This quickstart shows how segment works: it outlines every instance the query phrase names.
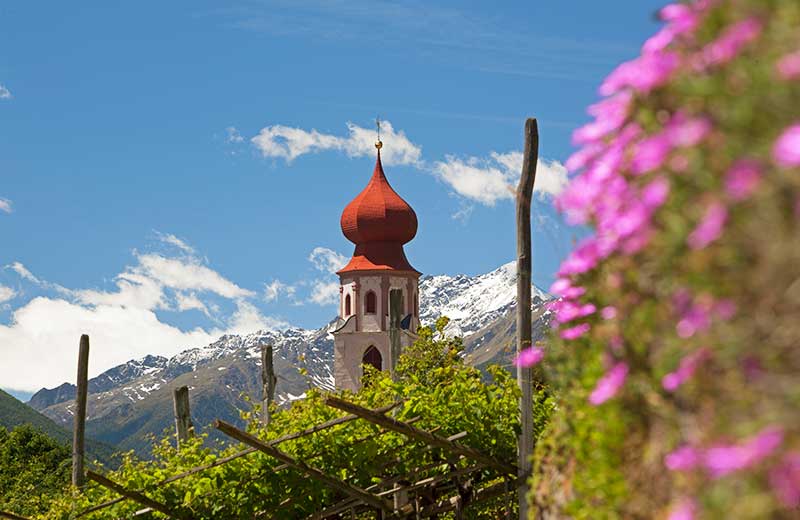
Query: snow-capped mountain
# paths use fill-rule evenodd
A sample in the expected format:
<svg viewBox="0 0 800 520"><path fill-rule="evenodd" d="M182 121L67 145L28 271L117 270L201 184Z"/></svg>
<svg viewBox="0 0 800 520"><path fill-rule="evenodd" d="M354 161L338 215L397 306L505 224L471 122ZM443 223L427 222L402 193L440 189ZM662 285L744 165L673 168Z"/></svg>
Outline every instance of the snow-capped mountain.
<svg viewBox="0 0 800 520"><path fill-rule="evenodd" d="M316 330L294 328L278 331L266 330L244 335L225 335L209 345L188 349L170 358L152 355L117 366L90 380L87 421L87 427L96 438L115 444L124 449L133 448L145 453L145 433L159 433L171 424L171 393L173 388L188 384L192 398L192 413L196 423L206 425L216 418L238 421L238 409L243 408L242 394L249 395L256 401L260 398L260 349L263 344L273 344L277 379L276 400L280 404L302 397L309 386L332 390L333 340L327 325ZM512 261L489 273L473 277L440 275L423 277L420 282L420 318L424 325L432 324L440 315L451 318L448 333L465 337L466 352L477 366L508 357L515 323L511 315L516 303L516 265ZM29 404L65 427L72 423L72 403L75 393L75 386L65 383L52 390L42 389L31 398ZM546 327L547 315L541 304L550 296L533 286L534 309L540 309L533 328L539 336Z"/></svg>
<svg viewBox="0 0 800 520"><path fill-rule="evenodd" d="M438 317L445 316L451 319L446 331L452 334L466 337L474 333L505 315L516 305L516 262L512 261L489 273L472 277L464 275L443 275L425 276L420 281L420 319L423 324L432 324ZM550 297L538 287L532 286L532 298L534 305Z"/></svg>

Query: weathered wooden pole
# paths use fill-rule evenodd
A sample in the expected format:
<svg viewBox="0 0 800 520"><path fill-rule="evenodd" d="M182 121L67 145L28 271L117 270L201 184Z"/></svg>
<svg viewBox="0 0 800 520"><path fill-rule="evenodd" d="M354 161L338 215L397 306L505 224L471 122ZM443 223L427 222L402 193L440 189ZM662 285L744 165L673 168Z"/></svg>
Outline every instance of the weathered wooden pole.
<svg viewBox="0 0 800 520"><path fill-rule="evenodd" d="M277 380L274 369L273 356L273 345L261 345L261 367L262 389L262 424L266 427L269 425L271 417L270 407L275 395Z"/></svg>
<svg viewBox="0 0 800 520"><path fill-rule="evenodd" d="M175 389L173 395L175 423L176 427L176 445L179 450L181 444L193 436L194 431L191 419L189 399L189 390L187 386L182 386Z"/></svg>
<svg viewBox="0 0 800 520"><path fill-rule="evenodd" d="M517 262L517 353L532 346L531 286L532 282L531 219L531 203L536 173L539 140L537 120L533 118L528 118L525 125L525 139L521 177L516 192ZM520 407L521 432L518 442L518 455L519 485L518 489L519 519L528 520L527 490L527 479L532 470L532 459L534 443L533 434L533 367L517 366L517 380L521 390Z"/></svg>
<svg viewBox="0 0 800 520"><path fill-rule="evenodd" d="M391 289L389 292L389 332L391 359L390 371L393 379L396 379L395 368L398 362L401 351L400 335L401 333L401 322L403 318L403 297L402 290L398 289Z"/></svg>
<svg viewBox="0 0 800 520"><path fill-rule="evenodd" d="M77 487L83 487L85 480L84 467L85 445L85 429L88 383L89 336L84 334L80 337L77 375L76 404L74 412L73 446L72 455L72 484Z"/></svg>

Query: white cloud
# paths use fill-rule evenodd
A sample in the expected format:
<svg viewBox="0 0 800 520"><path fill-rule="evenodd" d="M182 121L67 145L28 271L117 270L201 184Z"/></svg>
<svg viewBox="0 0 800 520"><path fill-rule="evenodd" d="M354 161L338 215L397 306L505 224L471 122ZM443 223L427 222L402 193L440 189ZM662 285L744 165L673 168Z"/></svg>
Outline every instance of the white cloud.
<svg viewBox="0 0 800 520"><path fill-rule="evenodd" d="M312 290L309 299L310 302L320 305L327 305L336 304L339 300L339 291L340 285L338 281L316 280L312 284Z"/></svg>
<svg viewBox="0 0 800 520"><path fill-rule="evenodd" d="M114 280L115 289L108 291L93 289L67 289L37 277L18 261L8 266L23 280L58 294L37 297L14 309L8 324L0 324L0 377L4 387L30 391L73 380L78 338L85 332L91 336L90 377L118 364L149 354L172 355L187 348L208 344L223 334L252 332L259 329L288 327L286 322L265 315L249 300L255 293L240 287L192 256L170 257L157 253L135 254L136 263L124 269ZM234 308L229 314L213 320L214 326L183 329L162 321L155 311L167 309L178 312L199 310L208 316L219 313L219 307L211 297L228 301ZM181 253L194 249L186 243Z"/></svg>
<svg viewBox="0 0 800 520"><path fill-rule="evenodd" d="M21 277L26 280L34 283L38 285L42 285L42 282L29 271L22 263L18 262L14 262L6 267L14 271Z"/></svg>
<svg viewBox="0 0 800 520"><path fill-rule="evenodd" d="M13 298L17 295L16 291L9 287L4 286L0 285L0 304L7 302Z"/></svg>
<svg viewBox="0 0 800 520"><path fill-rule="evenodd" d="M336 280L335 273L346 265L349 260L348 257L330 249L322 247L316 247L312 251L308 258L317 270L327 274L321 279L314 280L310 283L311 287L311 292L307 301L320 305L329 305L338 303L340 283Z"/></svg>
<svg viewBox="0 0 800 520"><path fill-rule="evenodd" d="M515 198L515 188L521 173L523 158L521 151L502 154L493 151L488 158L469 157L464 159L448 155L445 161L437 161L433 167L434 173L457 193L462 196L492 207L498 200ZM553 196L559 194L567 184L567 170L558 162L539 159L537 166L536 181L533 191L541 196L549 195Z"/></svg>
<svg viewBox="0 0 800 520"><path fill-rule="evenodd" d="M12 205L12 201L8 200L9 199L0 198L0 212L4 212L9 214L13 212Z"/></svg>
<svg viewBox="0 0 800 520"><path fill-rule="evenodd" d="M458 211L457 211L451 215L452 220L457 220L465 224L475 209L473 204L462 204Z"/></svg>
<svg viewBox="0 0 800 520"><path fill-rule="evenodd" d="M245 140L244 139L239 132L238 129L233 126L228 126L225 130L226 135L225 142L234 144L241 143Z"/></svg>
<svg viewBox="0 0 800 520"><path fill-rule="evenodd" d="M0 84L0 99L10 99L12 96L11 92L4 86Z"/></svg>
<svg viewBox="0 0 800 520"><path fill-rule="evenodd" d="M268 284L264 284L264 300L267 302L271 302L277 299L282 293L292 299L295 295L296 291L296 286L286 284L277 279Z"/></svg>
<svg viewBox="0 0 800 520"><path fill-rule="evenodd" d="M315 247L312 251L308 258L315 268L324 272L334 274L348 263L349 259L348 257L330 249L322 247Z"/></svg>
<svg viewBox="0 0 800 520"><path fill-rule="evenodd" d="M162 242L176 247L183 252L189 255L196 255L196 250L191 246L183 240L174 235L175 234L163 233L158 231L154 231L157 238Z"/></svg>
<svg viewBox="0 0 800 520"><path fill-rule="evenodd" d="M254 296L254 292L242 288L223 277L215 271L203 265L196 258L182 259L170 258L156 254L147 254L138 256L140 266L133 272L140 272L165 286L179 290L189 290L208 291L229 299L244 298Z"/></svg>
<svg viewBox="0 0 800 520"><path fill-rule="evenodd" d="M199 310L205 315L209 317L211 316L206 304L200 300L196 293L186 293L178 292L176 295L176 303L178 311Z"/></svg>
<svg viewBox="0 0 800 520"><path fill-rule="evenodd" d="M349 135L343 136L321 133L314 129L309 131L299 128L277 125L265 127L251 141L259 150L264 157L281 158L290 162L301 155L329 150L343 151L350 157L372 156L375 152L376 129L360 127L352 123L347 123ZM402 131L396 131L389 121L382 121L381 126L381 139L385 145L381 152L383 162L388 165L397 164L416 164L420 162L421 148L410 141Z"/></svg>
<svg viewBox="0 0 800 520"><path fill-rule="evenodd" d="M381 155L386 164L407 164L432 174L452 188L456 194L469 200L493 207L498 200L513 200L524 157L521 152L511 152L505 153L491 152L488 157L471 157L461 158L454 155L446 155L444 160L429 163L423 160L420 146L410 141L402 131L396 129L387 121L382 123L382 140L386 142ZM282 158L289 163L301 155L332 150L343 151L353 158L374 154L375 130L348 123L349 135L343 136L322 133L314 129L309 130L281 125L274 125L263 128L251 141L260 151L264 157ZM566 168L559 162L539 159L534 192L541 197L558 195L565 187L568 181ZM462 221L468 218L471 210L463 205L452 217ZM233 132L230 126L229 136L239 135Z"/></svg>

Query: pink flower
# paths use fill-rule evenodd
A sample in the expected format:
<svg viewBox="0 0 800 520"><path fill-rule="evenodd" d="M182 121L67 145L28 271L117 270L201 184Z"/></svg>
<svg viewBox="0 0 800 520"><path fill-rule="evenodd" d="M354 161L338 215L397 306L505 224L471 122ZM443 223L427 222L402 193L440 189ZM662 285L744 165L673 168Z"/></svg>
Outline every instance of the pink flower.
<svg viewBox="0 0 800 520"><path fill-rule="evenodd" d="M700 304L693 304L683 313L678 323L676 328L678 336L684 339L691 337L697 332L707 330L711 324L708 306Z"/></svg>
<svg viewBox="0 0 800 520"><path fill-rule="evenodd" d="M667 82L679 64L678 54L672 52L655 52L645 54L634 60L620 64L604 81L599 90L600 94L604 96L610 96L626 88L631 88L641 93L647 93Z"/></svg>
<svg viewBox="0 0 800 520"><path fill-rule="evenodd" d="M652 181L642 190L641 197L642 202L647 209L654 210L664 204L669 193L670 188L668 180L663 177L659 177Z"/></svg>
<svg viewBox="0 0 800 520"><path fill-rule="evenodd" d="M732 318L735 314L737 310L737 305L733 300L729 299L721 299L714 303L713 307L713 311L716 316L720 319L724 320L728 320Z"/></svg>
<svg viewBox="0 0 800 520"><path fill-rule="evenodd" d="M747 381L750 382L757 380L763 375L763 367L760 360L755 356L751 355L741 359L741 368Z"/></svg>
<svg viewBox="0 0 800 520"><path fill-rule="evenodd" d="M689 147L694 146L703 140L710 132L712 127L711 122L708 118L704 117L689 118L684 114L679 112L674 115L665 128L666 134L673 146L680 147Z"/></svg>
<svg viewBox="0 0 800 520"><path fill-rule="evenodd" d="M665 456L664 462L666 467L672 471L683 471L690 470L698 466L702 459L702 454L695 448L689 445L684 445Z"/></svg>
<svg viewBox="0 0 800 520"><path fill-rule="evenodd" d="M618 362L603 376L598 381L595 388L590 395L589 400L591 404L598 405L603 403L615 396L626 380L629 369L627 364L623 362Z"/></svg>
<svg viewBox="0 0 800 520"><path fill-rule="evenodd" d="M617 315L617 311L615 307L611 306L605 306L601 311L601 317L605 320L609 320L614 319Z"/></svg>
<svg viewBox="0 0 800 520"><path fill-rule="evenodd" d="M572 138L573 144L581 144L593 142L598 140L621 127L624 123L628 115L632 96L629 91L623 91L605 99L589 107L587 111L597 119L593 122L585 125L574 132Z"/></svg>
<svg viewBox="0 0 800 520"><path fill-rule="evenodd" d="M673 372L666 374L662 379L662 385L665 390L672 392L674 391L693 375L700 363L710 356L710 351L706 348L702 348L686 356L681 360L677 369Z"/></svg>
<svg viewBox="0 0 800 520"><path fill-rule="evenodd" d="M544 349L540 347L531 347L521 351L514 359L514 365L525 367L529 367L537 364L544 358Z"/></svg>
<svg viewBox="0 0 800 520"><path fill-rule="evenodd" d="M754 40L760 35L762 27L761 22L754 18L751 18L735 24L727 28L719 38L706 46L702 51L701 64L701 68L711 65L718 65L726 63L736 57L746 44Z"/></svg>
<svg viewBox="0 0 800 520"><path fill-rule="evenodd" d="M654 53L662 51L672 42L677 34L674 27L669 26L664 27L657 33L645 41L642 50L642 54Z"/></svg>
<svg viewBox="0 0 800 520"><path fill-rule="evenodd" d="M741 444L735 445L717 445L707 450L704 457L704 464L714 478L720 478L731 473L751 466L759 462L774 452L783 443L783 430L777 427L767 427L754 437Z"/></svg>
<svg viewBox="0 0 800 520"><path fill-rule="evenodd" d="M776 64L776 70L780 78L786 80L791 80L800 78L800 50L798 50L782 57Z"/></svg>
<svg viewBox="0 0 800 520"><path fill-rule="evenodd" d="M660 18L666 22L670 22L670 26L674 27L676 33L683 33L692 30L697 26L698 18L694 11L685 4L677 3L668 5L662 8L659 13Z"/></svg>
<svg viewBox="0 0 800 520"><path fill-rule="evenodd" d="M772 151L773 160L780 166L785 167L791 167L800 166L800 121L784 131L774 144Z"/></svg>
<svg viewBox="0 0 800 520"><path fill-rule="evenodd" d="M624 240L620 249L623 254L628 255L633 255L644 249L648 244L653 233L652 227L647 226L640 229Z"/></svg>
<svg viewBox="0 0 800 520"><path fill-rule="evenodd" d="M697 508L695 501L691 499L683 499L671 507L667 520L694 520Z"/></svg>
<svg viewBox="0 0 800 520"><path fill-rule="evenodd" d="M589 303L582 305L576 304L569 301L562 301L556 310L556 316L555 321L558 323L564 323L593 314L596 310L595 305Z"/></svg>
<svg viewBox="0 0 800 520"><path fill-rule="evenodd" d="M575 172L585 166L605 149L605 145L601 143L590 143L571 155L565 163L565 166L569 172Z"/></svg>
<svg viewBox="0 0 800 520"><path fill-rule="evenodd" d="M637 144L635 150L631 164L631 172L638 175L652 171L661 167L672 150L672 141L667 133L663 132L647 138Z"/></svg>
<svg viewBox="0 0 800 520"><path fill-rule="evenodd" d="M773 491L784 506L788 508L795 508L800 507L800 452L792 452L785 455L778 465L770 471L769 478Z"/></svg>
<svg viewBox="0 0 800 520"><path fill-rule="evenodd" d="M560 337L567 340L572 340L576 339L580 337L590 330L590 325L585 323L573 327L561 330Z"/></svg>
<svg viewBox="0 0 800 520"><path fill-rule="evenodd" d="M689 247L693 249L702 249L712 242L718 239L721 234L728 217L728 212L724 205L718 202L712 202L708 207L702 219L695 229L690 234L687 240Z"/></svg>
<svg viewBox="0 0 800 520"><path fill-rule="evenodd" d="M726 191L731 198L735 200L742 200L747 198L754 192L760 181L762 174L762 169L758 162L751 160L744 159L736 162L726 173L725 182Z"/></svg>
<svg viewBox="0 0 800 520"><path fill-rule="evenodd" d="M595 267L600 257L600 251L598 247L596 238L590 237L586 239L563 261L557 274L560 277L570 275L583 273Z"/></svg>

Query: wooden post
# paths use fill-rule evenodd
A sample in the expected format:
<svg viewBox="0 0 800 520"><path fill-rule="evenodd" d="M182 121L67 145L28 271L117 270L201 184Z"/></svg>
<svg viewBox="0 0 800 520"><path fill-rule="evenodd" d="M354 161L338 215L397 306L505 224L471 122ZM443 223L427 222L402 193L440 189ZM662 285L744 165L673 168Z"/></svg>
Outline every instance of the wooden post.
<svg viewBox="0 0 800 520"><path fill-rule="evenodd" d="M190 519L190 516L181 512L169 509L166 505L155 501L135 491L127 489L123 486L101 475L89 470L87 473L88 478L107 488L112 490L138 503L161 513L171 518L186 519Z"/></svg>
<svg viewBox="0 0 800 520"><path fill-rule="evenodd" d="M271 419L270 406L274 399L277 381L277 378L274 371L273 356L273 345L261 345L261 360L262 364L261 369L263 395L262 400L262 424L267 428Z"/></svg>
<svg viewBox="0 0 800 520"><path fill-rule="evenodd" d="M74 419L72 465L72 484L77 487L83 487L85 481L84 468L85 442L85 429L88 383L89 335L85 334L80 337L77 376L76 403L74 413Z"/></svg>
<svg viewBox="0 0 800 520"><path fill-rule="evenodd" d="M389 332L391 359L390 370L393 378L395 378L395 369L401 352L400 341L400 326L403 316L403 297L402 290L398 289L390 289L389 296Z"/></svg>
<svg viewBox="0 0 800 520"><path fill-rule="evenodd" d="M525 139L522 172L516 194L517 282L517 353L532 346L531 298L532 270L531 231L531 202L536 173L539 141L537 119L528 118L525 125ZM533 368L517 366L517 380L521 390L520 409L521 433L518 442L518 467L519 485L518 490L519 518L527 520L528 516L527 496L527 479L532 470L533 440Z"/></svg>
<svg viewBox="0 0 800 520"><path fill-rule="evenodd" d="M187 386L182 386L175 389L173 394L174 400L174 411L176 430L176 445L179 450L181 444L193 436L194 430L193 425L191 420L189 398L189 390Z"/></svg>

